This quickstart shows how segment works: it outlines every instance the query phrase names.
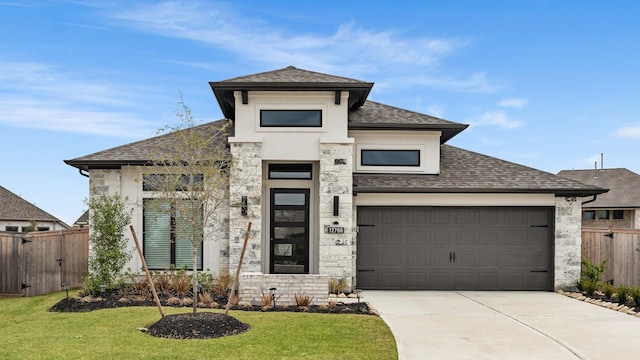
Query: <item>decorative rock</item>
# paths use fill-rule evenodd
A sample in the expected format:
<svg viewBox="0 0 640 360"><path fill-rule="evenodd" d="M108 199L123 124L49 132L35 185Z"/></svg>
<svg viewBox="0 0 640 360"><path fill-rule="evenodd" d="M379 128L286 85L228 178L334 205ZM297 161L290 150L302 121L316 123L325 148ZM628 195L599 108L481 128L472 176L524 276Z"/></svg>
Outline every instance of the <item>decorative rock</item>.
<svg viewBox="0 0 640 360"><path fill-rule="evenodd" d="M353 293L352 293L348 295L348 298L358 298L357 294Z"/></svg>
<svg viewBox="0 0 640 360"><path fill-rule="evenodd" d="M143 333L144 333L148 332L148 328L142 327L136 329L140 331Z"/></svg>
<svg viewBox="0 0 640 360"><path fill-rule="evenodd" d="M337 295L336 294L330 293L329 296L329 298L337 298Z"/></svg>
<svg viewBox="0 0 640 360"><path fill-rule="evenodd" d="M343 293L341 293L336 297L341 298L347 298L347 296Z"/></svg>

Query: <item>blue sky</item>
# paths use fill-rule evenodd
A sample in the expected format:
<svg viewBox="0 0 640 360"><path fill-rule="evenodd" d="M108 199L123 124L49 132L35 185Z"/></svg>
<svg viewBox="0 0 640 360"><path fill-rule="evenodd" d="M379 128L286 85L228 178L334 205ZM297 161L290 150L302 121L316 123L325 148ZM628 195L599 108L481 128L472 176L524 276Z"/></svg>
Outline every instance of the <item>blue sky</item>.
<svg viewBox="0 0 640 360"><path fill-rule="evenodd" d="M564 169L592 168L603 152L605 168L624 167L640 173L640 1L545 1L541 0L501 1L482 0L468 1L222 1L0 1L0 151L4 164L0 173L0 184L70 224L86 209L82 201L88 195L88 180L62 161L149 137L165 125L177 125L176 111L180 91L199 122L221 119L221 113L207 82L292 66L376 83L369 99L471 125L449 144L554 173Z"/></svg>

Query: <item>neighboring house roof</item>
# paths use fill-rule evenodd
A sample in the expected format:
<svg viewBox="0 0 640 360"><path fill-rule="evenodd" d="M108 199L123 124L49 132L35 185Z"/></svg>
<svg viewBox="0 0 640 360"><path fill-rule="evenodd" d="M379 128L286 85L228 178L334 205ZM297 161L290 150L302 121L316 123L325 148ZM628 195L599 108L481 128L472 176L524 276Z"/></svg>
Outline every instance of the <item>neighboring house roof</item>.
<svg viewBox="0 0 640 360"><path fill-rule="evenodd" d="M415 112L367 100L362 107L354 109L349 112L349 130L421 130L442 131L441 143L444 143L468 127L468 125L453 122L428 115Z"/></svg>
<svg viewBox="0 0 640 360"><path fill-rule="evenodd" d="M50 214L5 188L0 186L0 220L27 221L39 221L56 222L65 228L69 228L69 226L54 216Z"/></svg>
<svg viewBox="0 0 640 360"><path fill-rule="evenodd" d="M235 104L234 91L284 91L288 90L305 91L334 91L338 92L349 91L349 108L362 106L374 84L358 80L300 69L290 66L282 69L233 78L217 82L209 82L210 86L220 106L225 117L229 119L235 119ZM337 94L336 102L339 100L339 94Z"/></svg>
<svg viewBox="0 0 640 360"><path fill-rule="evenodd" d="M447 145L441 145L440 174L434 175L412 174L387 174L353 173L354 193L552 193L559 196L586 196L603 193L608 190L560 177L553 174L481 154Z"/></svg>
<svg viewBox="0 0 640 360"><path fill-rule="evenodd" d="M166 134L123 145L70 160L63 160L67 164L73 166L79 169L87 171L91 168L118 168L125 165L148 165L153 155L161 152L172 147L175 143L176 136L175 132ZM219 130L228 120L219 120L193 127L191 131L201 131L214 137L220 135ZM217 143L218 144L226 144L226 138Z"/></svg>
<svg viewBox="0 0 640 360"><path fill-rule="evenodd" d="M81 225L88 224L89 222L89 210L86 210L74 223L74 225Z"/></svg>
<svg viewBox="0 0 640 360"><path fill-rule="evenodd" d="M559 176L586 184L610 189L608 193L599 195L595 201L584 205L585 208L640 208L640 175L624 168L614 168L612 169L569 170L564 170L558 173Z"/></svg>

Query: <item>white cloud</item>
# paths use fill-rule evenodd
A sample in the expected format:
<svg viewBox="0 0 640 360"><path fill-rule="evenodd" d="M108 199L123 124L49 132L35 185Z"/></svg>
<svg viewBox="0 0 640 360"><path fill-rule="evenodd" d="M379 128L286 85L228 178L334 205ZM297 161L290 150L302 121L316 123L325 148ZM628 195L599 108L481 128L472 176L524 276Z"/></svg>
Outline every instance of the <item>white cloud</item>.
<svg viewBox="0 0 640 360"><path fill-rule="evenodd" d="M190 40L206 44L229 53L233 57L255 62L265 69L292 65L316 71L338 74L358 78L368 78L374 73L379 82L403 83L408 86L419 85L464 92L494 92L500 85L492 84L483 72L453 76L441 75L438 71L443 58L468 45L471 41L466 39L411 36L392 30L376 31L361 28L353 24L342 24L331 34L325 35L307 32L297 33L266 23L262 20L245 17L236 13L228 3L195 1L186 3L165 1L134 6L128 4L119 9L105 8L101 9L112 23L167 37ZM378 90L385 86L377 86Z"/></svg>
<svg viewBox="0 0 640 360"><path fill-rule="evenodd" d="M427 110L426 113L432 116L438 117L440 118L444 116L445 111L444 107L440 104L432 104L428 106L426 110Z"/></svg>
<svg viewBox="0 0 640 360"><path fill-rule="evenodd" d="M640 125L636 126L631 126L620 128L613 133L614 136L623 138L640 139Z"/></svg>
<svg viewBox="0 0 640 360"><path fill-rule="evenodd" d="M528 100L527 99L517 98L511 98L509 99L504 99L499 102L499 106L503 107L516 108L521 108L527 104Z"/></svg>
<svg viewBox="0 0 640 360"><path fill-rule="evenodd" d="M511 119L507 113L503 111L487 111L480 116L469 121L472 126L495 126L504 129L514 129L519 127L523 125L522 121Z"/></svg>
<svg viewBox="0 0 640 360"><path fill-rule="evenodd" d="M132 94L149 94L149 90L111 83L83 80L71 74L61 72L46 64L30 62L25 63L0 61L0 109L0 123L15 126L50 130L131 137L150 134L156 126L145 120L142 114L136 115L141 99Z"/></svg>

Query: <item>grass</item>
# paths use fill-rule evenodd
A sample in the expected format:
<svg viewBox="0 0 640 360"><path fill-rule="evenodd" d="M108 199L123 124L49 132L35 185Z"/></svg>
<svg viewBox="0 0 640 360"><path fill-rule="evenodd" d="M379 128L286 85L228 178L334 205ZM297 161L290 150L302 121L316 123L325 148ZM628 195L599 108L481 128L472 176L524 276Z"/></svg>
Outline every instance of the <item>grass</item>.
<svg viewBox="0 0 640 360"><path fill-rule="evenodd" d="M90 358L113 359L117 358L146 359L201 359L222 358L245 359L324 359L347 358L370 359L397 359L394 338L385 323L377 316L294 313L268 313L233 311L229 314L251 325L251 330L242 335L206 340L179 340L156 338L140 332L137 328L147 326L160 319L158 311L155 307L136 307L102 310L85 313L53 313L46 310L64 297L64 292L29 298L0 298L0 359L69 359ZM192 309L164 308L166 314L188 312Z"/></svg>

